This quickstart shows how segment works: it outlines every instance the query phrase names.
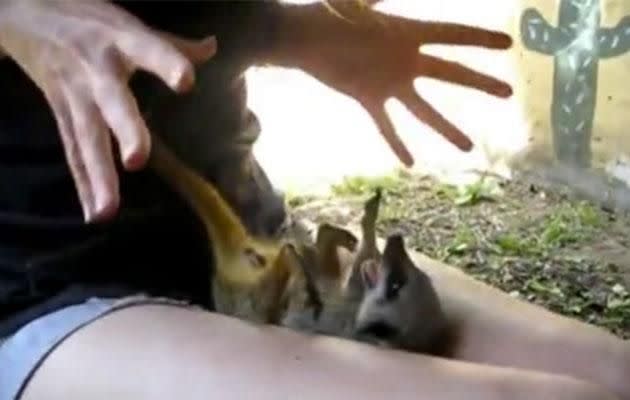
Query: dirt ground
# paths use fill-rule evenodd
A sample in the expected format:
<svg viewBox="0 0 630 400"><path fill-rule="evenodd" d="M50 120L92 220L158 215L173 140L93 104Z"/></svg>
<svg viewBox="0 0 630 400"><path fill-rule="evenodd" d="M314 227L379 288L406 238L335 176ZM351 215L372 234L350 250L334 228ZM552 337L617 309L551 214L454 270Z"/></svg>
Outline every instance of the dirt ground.
<svg viewBox="0 0 630 400"><path fill-rule="evenodd" d="M372 179L350 178L333 188L333 196L326 198L291 197L290 202L296 214L318 222L326 221L341 224L357 222L363 202L377 186L385 190L379 221L381 236L397 231L405 235L408 246L460 268L467 273L508 293L552 310L605 328L622 338L630 338L630 216L606 211L588 202L575 199L567 193L545 190L534 185L484 178L477 184L459 189L438 184L429 177L399 173L393 176Z"/></svg>

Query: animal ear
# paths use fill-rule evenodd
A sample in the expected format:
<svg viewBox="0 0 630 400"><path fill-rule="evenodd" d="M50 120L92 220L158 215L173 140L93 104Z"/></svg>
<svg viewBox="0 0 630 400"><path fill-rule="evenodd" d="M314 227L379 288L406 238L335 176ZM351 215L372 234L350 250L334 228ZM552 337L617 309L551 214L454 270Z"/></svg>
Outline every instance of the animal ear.
<svg viewBox="0 0 630 400"><path fill-rule="evenodd" d="M391 272L403 272L410 267L414 267L414 265L406 250L403 237L399 234L391 235L387 238L383 254L382 262L385 269Z"/></svg>
<svg viewBox="0 0 630 400"><path fill-rule="evenodd" d="M325 249L327 245L333 245L339 247L343 247L351 251L354 251L359 240L349 231L340 227L325 223L324 223L319 226L316 239L316 245L319 251L321 251Z"/></svg>
<svg viewBox="0 0 630 400"><path fill-rule="evenodd" d="M252 267L257 270L264 269L267 265L267 259L253 248L248 247L243 250L244 255L249 262Z"/></svg>
<svg viewBox="0 0 630 400"><path fill-rule="evenodd" d="M325 223L320 226L317 233L316 242L316 250L318 254L319 264L319 273L334 277L341 277L343 270L337 251L340 246L354 252L359 240L348 230Z"/></svg>
<svg viewBox="0 0 630 400"><path fill-rule="evenodd" d="M360 272L363 284L366 289L370 290L377 286L378 283L382 276L381 264L377 261L372 259L373 260L367 260L361 264L360 268Z"/></svg>

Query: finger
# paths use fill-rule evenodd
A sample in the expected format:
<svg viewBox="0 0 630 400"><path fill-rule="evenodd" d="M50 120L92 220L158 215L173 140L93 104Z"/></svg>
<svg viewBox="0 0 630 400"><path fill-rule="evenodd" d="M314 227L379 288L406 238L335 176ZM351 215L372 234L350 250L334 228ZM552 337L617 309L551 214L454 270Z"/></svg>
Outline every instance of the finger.
<svg viewBox="0 0 630 400"><path fill-rule="evenodd" d="M205 62L216 54L217 48L217 42L215 37L211 36L200 41L185 39L167 32L159 32L158 35L169 42L193 64L199 64Z"/></svg>
<svg viewBox="0 0 630 400"><path fill-rule="evenodd" d="M172 44L159 35L140 29L133 29L119 35L117 42L119 49L132 65L154 74L164 81L174 91L180 92L189 90L194 83L194 70L190 60ZM216 52L216 42L212 37L187 46L186 51L194 56L195 60L208 59Z"/></svg>
<svg viewBox="0 0 630 400"><path fill-rule="evenodd" d="M346 0L325 0L328 4L335 7L338 6L345 6L349 5L351 6L356 5L351 2L349 2ZM382 2L384 0L361 0L357 2L359 6L372 7L377 4Z"/></svg>
<svg viewBox="0 0 630 400"><path fill-rule="evenodd" d="M420 97L412 88L397 96L402 103L420 120L430 126L450 142L463 151L469 152L472 148L473 144L469 138L436 110L427 102Z"/></svg>
<svg viewBox="0 0 630 400"><path fill-rule="evenodd" d="M140 19L126 11L122 10L119 6L105 2L100 2L96 4L88 2L80 2L72 5L74 9L81 12L81 15L88 15L98 21L105 26L110 26L117 31L135 35L140 31L144 35L151 31ZM193 63L198 63L206 60L216 52L216 41L214 37L210 37L201 41L197 40L188 40L166 32L153 31L153 33L162 39L168 41Z"/></svg>
<svg viewBox="0 0 630 400"><path fill-rule="evenodd" d="M70 108L64 96L62 91L57 85L49 84L44 93L54 115L69 169L72 175L83 212L85 221L88 221L93 214L94 206L94 198L86 167L81 155L77 136L74 130Z"/></svg>
<svg viewBox="0 0 630 400"><path fill-rule="evenodd" d="M98 69L90 73L92 93L103 117L117 141L123 165L127 170L139 170L146 164L150 153L151 141L149 131L139 109L138 105L123 76L122 66L116 56L110 56L104 58L98 65Z"/></svg>
<svg viewBox="0 0 630 400"><path fill-rule="evenodd" d="M492 49L509 49L513 43L511 36L505 33L461 24L452 23L417 21L411 21L407 24L414 32L420 42L424 44L437 44L450 45L475 46Z"/></svg>
<svg viewBox="0 0 630 400"><path fill-rule="evenodd" d="M373 119L380 133L386 141L389 146L397 157L405 166L410 167L414 165L414 159L405 145L397 134L383 104L373 104L363 103L363 106Z"/></svg>
<svg viewBox="0 0 630 400"><path fill-rule="evenodd" d="M64 87L64 91L71 113L74 139L80 159L81 167L87 179L92 203L88 213L85 217L87 221L94 222L108 219L114 216L118 210L120 197L118 178L112 152L110 133L100 112L90 95L89 88L86 83L86 88L78 88Z"/></svg>
<svg viewBox="0 0 630 400"><path fill-rule="evenodd" d="M382 3L383 0L363 0L362 3L364 5L367 7L373 7L378 4L381 3Z"/></svg>
<svg viewBox="0 0 630 400"><path fill-rule="evenodd" d="M477 89L498 97L506 98L512 96L512 89L510 85L505 82L485 74L478 72L458 63L449 61L426 55L421 55L418 62L418 69L419 73L425 76Z"/></svg>

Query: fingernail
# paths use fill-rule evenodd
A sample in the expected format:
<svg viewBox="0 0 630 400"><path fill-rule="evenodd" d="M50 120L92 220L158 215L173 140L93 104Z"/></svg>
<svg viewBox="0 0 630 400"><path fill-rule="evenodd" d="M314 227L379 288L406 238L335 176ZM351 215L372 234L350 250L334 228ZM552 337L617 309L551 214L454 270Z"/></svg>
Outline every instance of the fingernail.
<svg viewBox="0 0 630 400"><path fill-rule="evenodd" d="M502 98L509 98L513 94L513 90L510 84L503 82L496 82L489 86L484 90L490 95Z"/></svg>
<svg viewBox="0 0 630 400"><path fill-rule="evenodd" d="M87 223L92 223L94 218L94 213L93 213L91 205L81 201L81 206L83 211L84 221Z"/></svg>
<svg viewBox="0 0 630 400"><path fill-rule="evenodd" d="M131 171L136 171L142 169L146 164L148 160L148 152L140 151L136 151L129 154L124 157L124 165L126 170Z"/></svg>
<svg viewBox="0 0 630 400"><path fill-rule="evenodd" d="M192 65L188 64L182 69L178 70L174 72L170 80L170 84L176 91L181 92L186 92L190 90L194 85L195 81L195 73Z"/></svg>
<svg viewBox="0 0 630 400"><path fill-rule="evenodd" d="M208 59L213 56L216 52L218 46L217 45L217 41L215 36L211 36L206 38L201 41L201 44L208 53L206 58Z"/></svg>
<svg viewBox="0 0 630 400"><path fill-rule="evenodd" d="M460 149L465 152L470 152L472 149L474 145L472 141L468 138L464 140L459 146Z"/></svg>
<svg viewBox="0 0 630 400"><path fill-rule="evenodd" d="M195 80L195 71L193 66L190 62L180 68L182 69L174 71L169 81L171 87L180 93L189 91L194 86ZM217 48L216 36L209 36L199 42L200 49L195 49L194 52L195 53L192 57L195 64L199 62L206 61L213 57L215 55Z"/></svg>
<svg viewBox="0 0 630 400"><path fill-rule="evenodd" d="M96 199L96 203L94 207L93 213L89 217L91 223L99 222L103 222L112 219L117 213L119 208L120 202L118 193L114 194L110 193L105 193L101 191L101 193L97 193Z"/></svg>
<svg viewBox="0 0 630 400"><path fill-rule="evenodd" d="M150 135L143 120L143 127L141 134L141 138L135 143L124 146L123 151L123 164L126 170L131 171L136 171L142 169L146 164L150 155L151 147Z"/></svg>
<svg viewBox="0 0 630 400"><path fill-rule="evenodd" d="M403 152L400 156L400 158L403 164L408 168L412 167L413 166L415 161L414 160L413 156L408 152L407 151L403 151Z"/></svg>

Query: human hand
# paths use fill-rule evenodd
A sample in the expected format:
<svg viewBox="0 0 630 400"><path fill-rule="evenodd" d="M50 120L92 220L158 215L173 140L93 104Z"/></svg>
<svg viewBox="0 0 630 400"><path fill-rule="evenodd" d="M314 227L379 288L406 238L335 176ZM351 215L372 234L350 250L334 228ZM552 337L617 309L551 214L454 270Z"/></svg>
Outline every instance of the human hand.
<svg viewBox="0 0 630 400"><path fill-rule="evenodd" d="M470 139L436 110L416 92L413 83L416 78L423 76L458 84L481 90L495 96L506 98L512 95L511 85L473 70L460 64L420 53L420 46L431 44L477 46L493 49L509 49L513 40L506 34L457 24L419 21L379 13L367 8L354 7L354 2L339 0L329 2L343 18L327 18L328 24L326 28L318 27L317 31L305 41L299 57L303 59L299 66L325 84L356 99L372 117L381 133L398 158L407 166L412 166L414 159L398 135L385 109L385 101L391 97L397 98L419 119L426 123L463 151L468 151L473 147ZM369 1L370 6L379 1Z"/></svg>
<svg viewBox="0 0 630 400"><path fill-rule="evenodd" d="M114 161L110 131L116 139L122 163L126 170L136 170L144 167L150 152L150 134L127 83L132 75L139 68L155 74L173 90L180 92L188 90L194 83L193 64L202 62L212 57L216 50L216 43L213 37L200 41L191 41L151 30L130 14L103 0L82 1L52 0L6 0L0 7L0 52L14 59L43 92L56 119L66 158L72 174L86 222L96 222L111 218L118 210L120 202L119 183Z"/></svg>

